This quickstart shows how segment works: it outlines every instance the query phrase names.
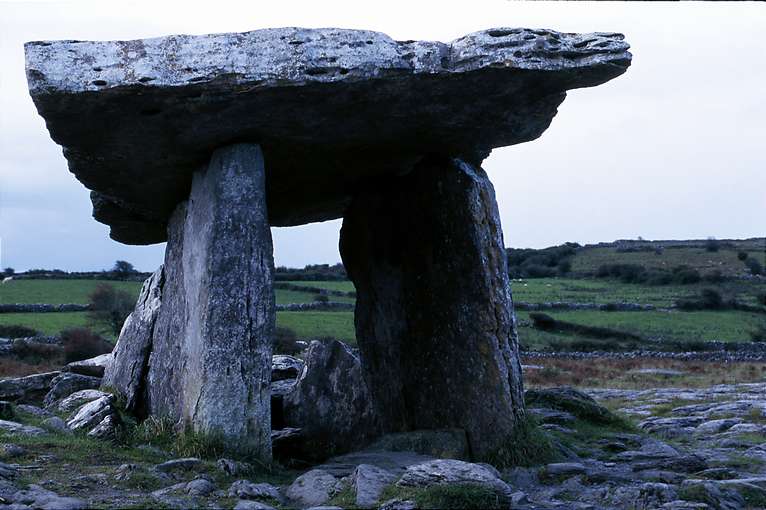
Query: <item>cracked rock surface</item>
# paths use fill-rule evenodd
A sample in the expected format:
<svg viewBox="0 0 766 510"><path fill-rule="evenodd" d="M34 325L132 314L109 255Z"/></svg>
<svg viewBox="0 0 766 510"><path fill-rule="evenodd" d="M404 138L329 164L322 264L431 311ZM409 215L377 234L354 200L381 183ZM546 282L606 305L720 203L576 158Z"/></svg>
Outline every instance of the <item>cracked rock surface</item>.
<svg viewBox="0 0 766 510"><path fill-rule="evenodd" d="M352 195L377 176L406 174L424 155L436 153L479 164L492 148L535 140L547 128L569 89L599 85L625 72L632 58L621 33L574 34L518 28L499 28L474 33L448 43L428 41L396 41L381 33L363 30L282 28L239 33L193 36L179 35L132 41L42 41L26 43L26 67L30 93L54 140L62 146L71 171L91 190L95 219L111 226L111 237L128 244L149 244L167 240L166 226L173 209L188 196L193 175L218 147L237 142L260 143L266 160L270 224L286 226L341 217Z"/></svg>

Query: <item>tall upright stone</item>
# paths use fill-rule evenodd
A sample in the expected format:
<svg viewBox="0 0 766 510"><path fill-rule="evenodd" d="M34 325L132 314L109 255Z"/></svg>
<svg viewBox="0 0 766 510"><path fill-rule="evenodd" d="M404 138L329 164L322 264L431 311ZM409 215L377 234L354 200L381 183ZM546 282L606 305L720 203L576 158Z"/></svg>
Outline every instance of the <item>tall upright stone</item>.
<svg viewBox="0 0 766 510"><path fill-rule="evenodd" d="M344 218L340 244L342 259L357 291L355 326L366 378L385 431L448 428L465 429L473 456L478 459L502 462L504 449L511 448L516 427L524 417L522 382L514 315L501 227L493 188L483 170L455 158L427 157L410 174L369 188L355 197Z"/></svg>
<svg viewBox="0 0 766 510"><path fill-rule="evenodd" d="M210 434L220 434L236 442L237 447L262 460L270 461L270 400L271 342L274 325L273 267L272 244L266 209L264 164L260 148L256 145L241 144L225 147L214 152L207 170L194 175L189 200L179 205L170 220L165 261L161 276L155 275L143 290L149 297L157 296L154 301L144 299L130 317L120 336L113 363L106 375L104 383L127 395L129 407L140 413L169 417L182 426Z"/></svg>

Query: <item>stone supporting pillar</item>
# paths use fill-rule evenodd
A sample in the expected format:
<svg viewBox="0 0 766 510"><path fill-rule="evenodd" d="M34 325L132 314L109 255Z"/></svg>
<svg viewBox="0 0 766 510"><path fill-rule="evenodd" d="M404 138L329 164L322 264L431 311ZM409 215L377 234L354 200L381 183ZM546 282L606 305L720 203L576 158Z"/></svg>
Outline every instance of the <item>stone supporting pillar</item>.
<svg viewBox="0 0 766 510"><path fill-rule="evenodd" d="M188 201L179 205L170 220L164 266L145 284L135 310L125 324L114 352L114 361L105 375L104 384L125 395L128 408L139 415L169 418L181 426L200 432L221 435L262 462L271 460L270 385L272 339L275 313L272 285L273 271L272 240L267 216L263 157L258 145L239 144L219 149L214 153L206 170L195 173Z"/></svg>
<svg viewBox="0 0 766 510"><path fill-rule="evenodd" d="M512 448L516 426L524 417L523 393L516 331L503 237L493 188L483 170L457 159L429 157L408 174L355 197L344 218L340 243L342 259L357 291L355 325L365 375L384 429L390 432L420 429L460 428L466 431L473 458L501 462L508 448Z"/></svg>

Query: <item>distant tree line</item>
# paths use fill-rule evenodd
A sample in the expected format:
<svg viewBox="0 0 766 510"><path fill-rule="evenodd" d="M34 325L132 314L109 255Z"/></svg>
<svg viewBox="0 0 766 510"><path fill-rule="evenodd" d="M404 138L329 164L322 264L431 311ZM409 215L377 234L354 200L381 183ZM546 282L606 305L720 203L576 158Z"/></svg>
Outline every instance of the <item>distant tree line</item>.
<svg viewBox="0 0 766 510"><path fill-rule="evenodd" d="M508 265L508 271L511 278L537 278L567 275L571 270L571 260L580 246L576 243L566 243L561 245L540 249L523 249L507 248L506 253Z"/></svg>
<svg viewBox="0 0 766 510"><path fill-rule="evenodd" d="M308 265L301 269L282 266L276 268L275 273L275 281L288 281L292 280L301 281L340 281L349 279L342 263L338 263L333 265L323 264Z"/></svg>
<svg viewBox="0 0 766 510"><path fill-rule="evenodd" d="M129 281L143 281L152 274L140 272L129 262L118 259L110 270L80 272L80 271L71 272L58 269L45 269L39 268L31 269L22 273L16 273L13 268L6 268L3 273L4 277L11 276L21 279L93 279L106 280Z"/></svg>

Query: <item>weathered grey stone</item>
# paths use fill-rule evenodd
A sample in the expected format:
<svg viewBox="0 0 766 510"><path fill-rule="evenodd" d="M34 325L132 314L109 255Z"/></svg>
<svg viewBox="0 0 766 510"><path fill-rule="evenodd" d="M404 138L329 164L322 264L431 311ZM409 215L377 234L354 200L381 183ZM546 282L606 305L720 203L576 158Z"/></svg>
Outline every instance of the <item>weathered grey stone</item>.
<svg viewBox="0 0 766 510"><path fill-rule="evenodd" d="M285 355L272 355L272 374L271 378L272 382L290 379L296 379L300 376L305 364L304 361L293 356Z"/></svg>
<svg viewBox="0 0 766 510"><path fill-rule="evenodd" d="M408 432L387 434L376 440L365 449L369 451L408 451L439 458L448 458L462 460L469 460L469 451L467 438L465 432L459 429L450 429L446 430L420 430Z"/></svg>
<svg viewBox="0 0 766 510"><path fill-rule="evenodd" d="M73 430L83 429L95 427L107 416L114 413L115 411L112 405L112 396L106 396L87 403L82 406L74 412L67 422L67 426Z"/></svg>
<svg viewBox="0 0 766 510"><path fill-rule="evenodd" d="M119 415L115 414L111 414L106 416L93 428L86 434L89 436L97 439L108 440L113 440L116 438L117 428L120 423Z"/></svg>
<svg viewBox="0 0 766 510"><path fill-rule="evenodd" d="M739 418L728 418L724 419L720 419L708 421L701 424L695 428L695 433L701 435L710 435L719 433L727 430L734 426L743 422L743 419Z"/></svg>
<svg viewBox="0 0 766 510"><path fill-rule="evenodd" d="M186 458L174 459L159 464L154 467L155 470L164 473L182 470L190 470L198 468L202 465L201 459L193 457Z"/></svg>
<svg viewBox="0 0 766 510"><path fill-rule="evenodd" d="M300 434L291 442L291 453L297 457L312 460L322 460L333 454L347 452L362 447L377 434L378 428L369 393L363 378L359 357L347 344L335 340L326 342L315 341L311 343L306 358L306 366L293 391L284 397L284 421L289 428L300 428Z"/></svg>
<svg viewBox="0 0 766 510"><path fill-rule="evenodd" d="M146 381L155 325L162 301L162 291L165 279L164 267L160 266L144 283L133 311L128 317L123 325L118 341L112 353L113 361L105 369L103 380L103 387L119 391L125 401L125 409L143 418L147 415Z"/></svg>
<svg viewBox="0 0 766 510"><path fill-rule="evenodd" d="M5 443L0 446L0 453L3 457L7 459L19 457L25 455L28 451L24 448L18 445L10 443Z"/></svg>
<svg viewBox="0 0 766 510"><path fill-rule="evenodd" d="M41 426L50 430L54 430L60 432L69 432L66 421L56 415L51 417L47 418L41 422Z"/></svg>
<svg viewBox="0 0 766 510"><path fill-rule="evenodd" d="M243 499L269 499L279 503L283 502L284 498L279 491L277 487L267 483L256 483L245 480L238 480L233 482L228 491L228 496Z"/></svg>
<svg viewBox="0 0 766 510"><path fill-rule="evenodd" d="M456 428L465 430L472 454L478 459L501 462L524 412L517 335L501 227L494 191L484 171L458 159L431 157L421 162L413 172L358 194L345 214L341 232L340 249L344 264L357 292L355 323L365 374L384 432Z"/></svg>
<svg viewBox="0 0 766 510"><path fill-rule="evenodd" d="M44 418L49 417L53 415L53 413L47 410L37 406L28 404L20 404L15 406L16 411L24 413L30 414L39 418Z"/></svg>
<svg viewBox="0 0 766 510"><path fill-rule="evenodd" d="M12 403L7 401L0 401L0 419L8 420L12 420L15 418L15 414L14 407Z"/></svg>
<svg viewBox="0 0 766 510"><path fill-rule="evenodd" d="M274 297L271 289L273 268L271 234L266 220L263 159L259 146L242 144L225 147L215 152L206 171L195 174L189 201L178 207L169 226L170 235L163 269L146 284L136 309L123 330L103 383L126 395L127 408L141 415L153 414L169 418L200 432L219 433L236 442L240 451L249 450L252 456L267 461L271 459L269 385L271 369L271 339L274 321Z"/></svg>
<svg viewBox="0 0 766 510"><path fill-rule="evenodd" d="M37 427L26 425L11 421L0 420L0 431L2 431L10 434L27 435L33 436L38 435L45 434L46 430Z"/></svg>
<svg viewBox="0 0 766 510"><path fill-rule="evenodd" d="M208 496L216 490L216 486L210 481L204 478L197 478L187 483L185 488L187 493L193 496Z"/></svg>
<svg viewBox="0 0 766 510"><path fill-rule="evenodd" d="M557 388L532 389L525 391L525 402L530 407L552 408L567 412L581 419L603 423L610 423L616 419L615 415L587 394L571 387L555 387Z"/></svg>
<svg viewBox="0 0 766 510"><path fill-rule="evenodd" d="M370 508L377 504L384 489L389 485L396 481L396 476L392 473L379 467L367 464L362 464L357 467L352 476L351 482L355 495L355 502L358 507L363 508Z"/></svg>
<svg viewBox="0 0 766 510"><path fill-rule="evenodd" d="M563 463L555 463L547 464L544 469L544 476L548 478L556 478L569 477L586 473L586 469L583 464L574 462L565 462Z"/></svg>
<svg viewBox="0 0 766 510"><path fill-rule="evenodd" d="M51 406L61 399L66 397L78 391L86 389L97 389L101 384L101 378L71 373L63 373L51 380L51 388L44 398L43 403L46 408Z"/></svg>
<svg viewBox="0 0 766 510"><path fill-rule="evenodd" d="M332 475L320 469L315 469L305 473L297 478L286 490L286 496L290 500L305 507L321 505L328 501L340 488L340 482Z"/></svg>
<svg viewBox="0 0 766 510"><path fill-rule="evenodd" d="M73 373L96 377L103 377L106 367L111 363L112 357L112 353L108 353L84 360L76 361L67 364L65 369Z"/></svg>
<svg viewBox="0 0 766 510"><path fill-rule="evenodd" d="M396 484L403 487L428 487L433 485L452 484L471 484L480 485L492 490L505 501L510 502L512 491L511 487L497 476L495 472L482 465L469 463L457 460L438 459L409 467Z"/></svg>
<svg viewBox="0 0 766 510"><path fill-rule="evenodd" d="M371 176L404 174L425 154L441 152L478 163L492 148L534 140L548 127L568 89L598 85L625 72L632 58L620 33L572 34L504 27L471 34L446 44L428 41L395 41L381 33L361 30L284 28L199 36L180 35L133 41L58 41L26 43L26 67L30 93L54 140L64 146L71 172L93 191L94 217L112 226L112 237L123 242L145 244L166 240L165 226L177 204L185 199L194 172L207 161L214 149L232 140L256 140L263 145L269 165L269 213L273 225L291 225L340 217L350 198L349 191Z"/></svg>
<svg viewBox="0 0 766 510"><path fill-rule="evenodd" d="M109 397L111 395L105 392L93 389L86 389L71 394L57 403L55 407L58 411L65 412L70 412L86 403L105 397Z"/></svg>
<svg viewBox="0 0 766 510"><path fill-rule="evenodd" d="M252 500L239 500L234 507L234 510L277 510L271 506L261 502Z"/></svg>
<svg viewBox="0 0 766 510"><path fill-rule="evenodd" d="M345 454L331 458L316 468L329 473L338 478L343 478L352 476L357 466L365 464L374 466L395 474L397 476L401 476L409 467L436 459L432 457L411 452L364 451Z"/></svg>
<svg viewBox="0 0 766 510"><path fill-rule="evenodd" d="M0 399L26 402L35 401L42 398L50 389L51 381L62 373L58 371L30 375L25 377L0 379Z"/></svg>

